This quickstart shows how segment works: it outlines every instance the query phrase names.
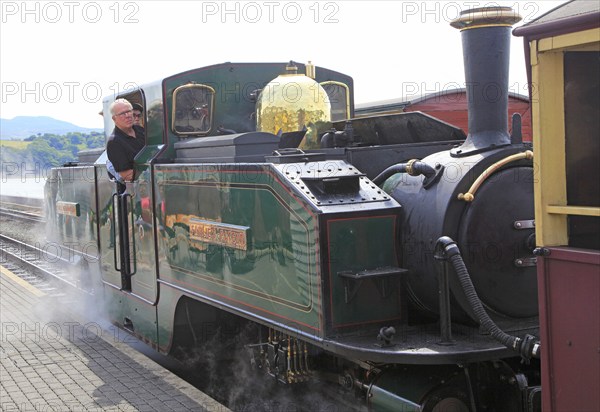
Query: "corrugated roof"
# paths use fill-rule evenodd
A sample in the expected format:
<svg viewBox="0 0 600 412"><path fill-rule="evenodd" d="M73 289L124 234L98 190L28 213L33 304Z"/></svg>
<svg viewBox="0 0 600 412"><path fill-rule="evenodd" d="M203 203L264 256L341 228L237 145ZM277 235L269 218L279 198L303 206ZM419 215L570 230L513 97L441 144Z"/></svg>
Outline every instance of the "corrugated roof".
<svg viewBox="0 0 600 412"><path fill-rule="evenodd" d="M532 21L514 30L513 34L517 36L523 36L530 39L536 39L599 27L600 25L600 1L596 0L573 0L563 4Z"/></svg>
<svg viewBox="0 0 600 412"><path fill-rule="evenodd" d="M524 25L523 27L533 26L562 19L600 12L600 1L596 0L572 0L551 10L538 18Z"/></svg>

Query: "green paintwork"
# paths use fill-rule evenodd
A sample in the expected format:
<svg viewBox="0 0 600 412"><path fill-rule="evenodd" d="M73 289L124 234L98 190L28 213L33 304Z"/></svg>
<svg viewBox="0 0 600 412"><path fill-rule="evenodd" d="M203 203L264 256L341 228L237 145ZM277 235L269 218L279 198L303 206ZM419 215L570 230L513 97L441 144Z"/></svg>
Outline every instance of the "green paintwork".
<svg viewBox="0 0 600 412"><path fill-rule="evenodd" d="M47 235L48 240L55 243L59 246L71 248L95 256L97 251L96 240L96 230L97 214L94 187L95 171L93 166L85 167L71 167L53 168L46 182L45 189L46 207L45 214L47 218L49 229ZM56 209L57 201L77 205L78 211L76 216L58 213Z"/></svg>
<svg viewBox="0 0 600 412"><path fill-rule="evenodd" d="M104 165L97 166L99 176L96 187L99 214L98 231L99 256L100 260L101 274L102 281L119 288L121 284L120 274L114 268L114 257L117 250L118 252L118 245L115 241L114 236L114 231L118 224L114 220L115 214L112 200L112 196L115 191L115 185L108 180L106 168Z"/></svg>
<svg viewBox="0 0 600 412"><path fill-rule="evenodd" d="M111 319L121 325L126 316L133 321L136 334L151 343L157 341L156 308L136 298L130 299L120 289L120 276L113 268L113 256L114 248L110 248L111 206L110 201L114 188L106 176L106 169L101 166L72 167L54 168L46 183L45 192L47 209L46 214L48 222L48 239L58 245L86 252L89 265L100 262L102 280L106 283L103 294L99 289L96 297L107 310ZM78 204L80 209L79 216L64 215L56 213L55 206L57 201ZM156 282L149 278L148 283L150 289L156 294ZM82 276L88 275L90 271L81 271ZM142 289L136 286L137 291ZM143 273L142 269L137 272ZM152 252L152 262L154 257Z"/></svg>
<svg viewBox="0 0 600 412"><path fill-rule="evenodd" d="M394 247L396 212L393 201L356 204L363 211L339 214L340 206L320 206L303 198L303 190L271 164L183 165L156 165L157 205L159 227L160 279L164 283L180 289L203 298L216 300L237 311L247 312L249 317L258 317L323 338L329 331L328 324L338 327L399 318L399 298L395 288L385 299L381 300L376 285L366 281L357 294L357 298L348 304L344 302L344 283L334 274L347 270L370 270L385 266L397 266ZM194 234L194 223L199 221L206 225L215 222L213 229L232 224L248 237L248 249L223 244L218 241L201 241ZM382 301L376 308L371 305L373 298Z"/></svg>
<svg viewBox="0 0 600 412"><path fill-rule="evenodd" d="M346 283L337 273L344 271L355 273L365 270L397 265L395 247L396 215L371 216L349 219L346 215L339 219L328 220L329 278L331 286L332 326L336 328L370 322L396 319L400 318L400 304L398 292L398 281L385 283L385 288L390 294L383 298L379 289L382 279L368 279L361 282L358 291L353 299L346 303L345 298L345 291ZM377 306L371 303L377 301Z"/></svg>
<svg viewBox="0 0 600 412"><path fill-rule="evenodd" d="M113 287L105 286L104 291L104 303L110 320L125 328L152 346L156 346L158 342L157 319L156 306L139 299L135 299L132 295L119 290ZM132 328L127 326L125 319L131 321Z"/></svg>
<svg viewBox="0 0 600 412"><path fill-rule="evenodd" d="M147 147L151 146L156 147L164 144L164 134L165 130L164 119L164 103L162 93L162 81L155 81L157 82L144 86L142 90L145 102L146 114L146 122L145 126L146 138L146 143ZM151 156L144 158L140 155L141 162L144 163L150 159Z"/></svg>
<svg viewBox="0 0 600 412"><path fill-rule="evenodd" d="M282 323L297 323L300 329L313 333L321 329L319 298L320 277L316 258L319 252L317 244L318 229L315 212L296 199L280 184L276 183L277 175L266 165L226 165L216 170L214 165L177 166L157 166L156 181L163 204L165 216L158 218L163 229L159 234L160 241L167 245L170 270L161 271L160 279L199 294L222 300L232 305ZM249 227L250 239L248 251L190 239L189 228L190 218Z"/></svg>
<svg viewBox="0 0 600 412"><path fill-rule="evenodd" d="M166 354L172 347L174 335L174 317L176 308L180 298L182 297L182 291L168 287L161 287L161 298L158 303L157 308L158 332L158 339L157 341L159 349ZM169 265L165 265L166 268Z"/></svg>

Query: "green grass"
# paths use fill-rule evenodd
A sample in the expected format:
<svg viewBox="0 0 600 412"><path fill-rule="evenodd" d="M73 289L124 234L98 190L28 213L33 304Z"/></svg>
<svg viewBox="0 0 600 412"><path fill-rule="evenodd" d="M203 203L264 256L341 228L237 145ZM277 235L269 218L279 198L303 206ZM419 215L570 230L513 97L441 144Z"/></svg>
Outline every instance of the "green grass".
<svg viewBox="0 0 600 412"><path fill-rule="evenodd" d="M31 142L27 142L18 140L0 140L0 146L5 147L7 147L21 150L26 148Z"/></svg>

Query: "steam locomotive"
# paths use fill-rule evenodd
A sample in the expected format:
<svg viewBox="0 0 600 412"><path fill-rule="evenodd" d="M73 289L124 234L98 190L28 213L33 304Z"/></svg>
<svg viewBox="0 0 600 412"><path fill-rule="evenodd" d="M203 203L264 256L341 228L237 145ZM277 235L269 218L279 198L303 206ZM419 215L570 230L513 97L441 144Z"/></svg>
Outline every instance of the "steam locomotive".
<svg viewBox="0 0 600 412"><path fill-rule="evenodd" d="M518 116L512 119L512 135L508 133L508 61L511 26L521 18L508 7L467 10L451 23L462 34L469 113L469 133L419 112L354 118L353 78L331 70L301 63L223 63L178 74L115 96L143 106L146 145L135 159L135 178L122 194L106 170L106 154L83 153L79 163L53 169L46 187L50 238L94 260L97 251L98 274L83 280L105 304L111 320L164 353L200 346L215 337L206 325L218 332L243 329L250 363L284 384L301 385L308 381L333 380L351 398L358 395L372 411L533 411L541 408L536 280L532 150L520 137ZM107 110L114 97L104 100L104 119L107 136L114 127Z"/></svg>

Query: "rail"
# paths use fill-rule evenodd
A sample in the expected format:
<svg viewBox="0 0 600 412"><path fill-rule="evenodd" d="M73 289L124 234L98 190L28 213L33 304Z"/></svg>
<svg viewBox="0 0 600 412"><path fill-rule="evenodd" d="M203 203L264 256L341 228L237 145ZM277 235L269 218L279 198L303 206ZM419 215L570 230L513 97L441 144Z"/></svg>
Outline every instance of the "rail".
<svg viewBox="0 0 600 412"><path fill-rule="evenodd" d="M63 284L73 289L87 291L76 282L70 272L58 267L58 262L65 263L65 259L57 255L5 235L0 234L0 243L1 263L13 272L15 272L22 278L29 283L33 283L32 279L37 283L46 282L44 288L48 288L47 282L51 280L59 281Z"/></svg>
<svg viewBox="0 0 600 412"><path fill-rule="evenodd" d="M0 196L0 215L8 216L16 219L36 222L41 223L45 222L43 214L43 203L41 199L9 196Z"/></svg>

